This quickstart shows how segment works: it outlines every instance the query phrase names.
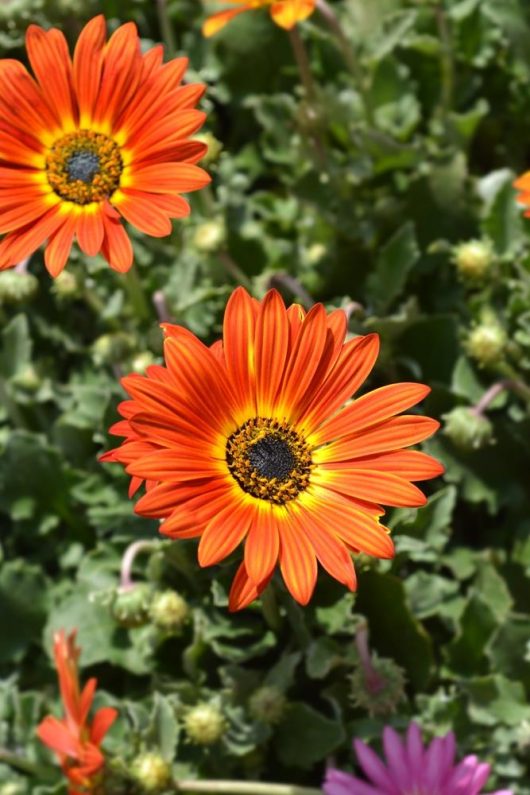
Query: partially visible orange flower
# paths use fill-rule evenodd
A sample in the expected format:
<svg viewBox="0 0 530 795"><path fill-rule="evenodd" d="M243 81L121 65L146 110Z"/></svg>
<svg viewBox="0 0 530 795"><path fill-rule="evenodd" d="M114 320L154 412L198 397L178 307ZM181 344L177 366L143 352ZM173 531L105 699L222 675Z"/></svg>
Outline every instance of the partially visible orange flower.
<svg viewBox="0 0 530 795"><path fill-rule="evenodd" d="M201 567L219 563L244 542L244 556L230 592L230 609L243 608L262 592L278 562L287 587L297 601L306 605L316 584L317 561L335 578L352 590L357 586L350 552L362 552L382 558L391 558L395 551L387 529L380 524L381 503L392 506L422 506L427 499L411 481L427 480L443 472L443 467L425 453L401 449L427 438L440 426L437 421L417 414L396 416L428 395L429 387L412 382L381 387L343 406L364 382L378 357L379 339L375 333L346 341L346 315L341 309L328 314L320 303L307 313L297 304L287 309L274 289L259 303L240 287L231 296L225 314L223 340L208 348L183 327L165 324L165 366L149 366L146 376L130 375L121 381L131 398L118 408L123 417L110 431L126 439L120 447L105 454L101 460L122 462L133 479L131 494L146 480L147 492L136 504L138 514L164 519L159 530L173 539L200 537L198 556Z"/></svg>
<svg viewBox="0 0 530 795"><path fill-rule="evenodd" d="M524 214L526 217L530 217L530 171L527 171L515 181L513 184L516 189L520 191L517 197L517 201L525 208Z"/></svg>
<svg viewBox="0 0 530 795"><path fill-rule="evenodd" d="M52 716L47 716L38 727L37 733L41 741L56 753L64 773L70 784L69 795L82 795L93 792L100 780L105 761L104 756L100 748L103 738L117 717L117 711L109 707L99 708L90 724L88 718L98 680L91 678L80 692L78 672L78 661L80 650L75 644L76 631L72 632L67 638L63 630L54 636L54 655L65 716L60 720Z"/></svg>
<svg viewBox="0 0 530 795"><path fill-rule="evenodd" d="M205 37L209 37L217 33L234 17L245 11L269 6L271 16L275 23L281 27L288 30L292 29L296 24L305 20L313 13L317 0L272 0L225 0L235 6L235 7L217 13L208 18L203 24L202 31Z"/></svg>
<svg viewBox="0 0 530 795"><path fill-rule="evenodd" d="M51 276L57 276L66 264L74 237L85 254L94 255L101 252L116 271L128 271L133 259L131 243L122 223L122 218L149 236L166 236L172 231L171 219L189 215L189 204L179 195L204 187L211 178L195 164L206 153L206 144L189 139L202 125L206 114L194 108L204 91L203 84L180 85L188 62L184 57L162 64L163 50L160 45L142 54L137 29L132 21L119 27L106 43L105 19L101 15L92 19L81 32L71 59L65 37L58 29L45 30L30 24L26 36L26 47L34 78L18 60L0 59L0 233L7 233L0 244L0 270L11 267L48 241L44 261Z"/></svg>

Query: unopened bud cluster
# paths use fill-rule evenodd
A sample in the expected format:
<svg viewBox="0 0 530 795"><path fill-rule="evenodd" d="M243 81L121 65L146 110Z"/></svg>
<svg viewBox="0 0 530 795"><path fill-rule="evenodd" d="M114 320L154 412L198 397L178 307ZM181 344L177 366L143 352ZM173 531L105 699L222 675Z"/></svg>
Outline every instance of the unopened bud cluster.
<svg viewBox="0 0 530 795"><path fill-rule="evenodd" d="M28 301L34 297L38 290L38 280L34 275L26 272L19 272L15 270L8 270L0 272L0 305L14 305L23 303Z"/></svg>
<svg viewBox="0 0 530 795"><path fill-rule="evenodd" d="M481 322L471 329L466 340L466 347L469 354L481 367L487 367L497 364L501 361L506 349L507 339L507 335L505 330L495 318L491 317L485 317Z"/></svg>
<svg viewBox="0 0 530 795"><path fill-rule="evenodd" d="M279 723L283 717L285 713L287 702L285 695L276 687L272 685L265 685L256 690L249 699L249 712L253 718L267 725L273 725Z"/></svg>
<svg viewBox="0 0 530 795"><path fill-rule="evenodd" d="M487 240L470 240L456 246L453 251L453 261L460 277L469 283L478 283L482 282L491 270L495 262L495 254L491 242Z"/></svg>
<svg viewBox="0 0 530 795"><path fill-rule="evenodd" d="M184 598L176 592L171 590L167 590L156 594L151 603L149 613L150 618L154 625L167 632L175 632L180 630L189 619L190 615L190 609L188 604Z"/></svg>
<svg viewBox="0 0 530 795"><path fill-rule="evenodd" d="M358 707L366 710L370 716L386 716L395 712L397 706L404 697L405 693L405 675L403 669L391 659L378 657L374 652L371 658L372 671L368 673L360 662L351 676L351 695L353 703Z"/></svg>
<svg viewBox="0 0 530 795"><path fill-rule="evenodd" d="M133 779L141 786L143 792L148 793L158 793L163 791L168 788L171 782L171 766L165 761L163 757L156 753L146 752L134 760L132 766L131 771Z"/></svg>
<svg viewBox="0 0 530 795"><path fill-rule="evenodd" d="M213 745L221 739L226 730L226 721L221 711L216 705L209 703L200 703L190 709L185 716L184 721L185 730L190 741L195 744L204 746Z"/></svg>
<svg viewBox="0 0 530 795"><path fill-rule="evenodd" d="M442 417L445 422L443 433L460 449L466 451L478 450L493 442L493 426L487 417L476 412L473 408L461 406L453 409Z"/></svg>

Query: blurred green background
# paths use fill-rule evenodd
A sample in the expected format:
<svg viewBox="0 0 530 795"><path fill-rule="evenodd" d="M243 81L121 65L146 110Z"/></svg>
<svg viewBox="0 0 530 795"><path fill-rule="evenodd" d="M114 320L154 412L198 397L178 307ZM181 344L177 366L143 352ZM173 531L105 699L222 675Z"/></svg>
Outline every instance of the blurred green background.
<svg viewBox="0 0 530 795"><path fill-rule="evenodd" d="M2 57L25 59L23 36L29 22L60 26L73 44L86 20L103 11L111 29L132 18L146 48L164 39L167 55L186 54L191 59L186 81L205 81L211 187L191 197L192 215L163 240L133 232L136 266L126 278L74 250L64 275L52 282L38 252L23 272L0 272L0 795L59 795L67 790L51 757L35 740L35 725L59 704L50 654L52 631L78 627L85 676L99 677L99 702L117 706L121 716L104 745L115 760L105 793L143 792L124 772L144 750L161 753L177 777L261 779L319 786L327 759L351 767L350 738L377 739L385 722L402 729L413 716L428 734L455 729L461 753L475 752L494 766L488 789L511 786L518 795L530 794L530 426L528 388L530 364L530 224L516 204L512 180L530 166L530 5L524 0L348 0L333 4L349 47L348 60L318 12L300 27L317 90L314 99L303 94L288 35L273 24L265 10L244 14L212 40L203 40L199 27L208 9L195 0L1 0L0 45ZM183 324L209 343L219 335L225 299L239 282L260 298L273 285L286 299L348 309L351 333L379 332L383 351L368 388L400 380L421 380L433 386L424 411L445 420L445 430L424 447L444 462L448 473L428 488L432 496L427 508L390 513L398 554L392 563L359 559L359 593L354 597L323 576L310 606L302 611L277 582L266 600L235 616L227 612L227 591L236 562L200 571L194 542L158 542L156 523L134 516L122 468L98 463L97 456L111 444L107 432L122 396L119 376L161 360L160 319ZM365 621L389 692L375 704L364 686L354 639ZM132 606L117 595L121 556L139 538L155 542L137 558L133 575L143 587ZM149 604L169 589L186 601L169 626ZM210 733L200 733L190 717L196 704L210 704ZM478 419L470 409L498 381L499 392Z"/></svg>

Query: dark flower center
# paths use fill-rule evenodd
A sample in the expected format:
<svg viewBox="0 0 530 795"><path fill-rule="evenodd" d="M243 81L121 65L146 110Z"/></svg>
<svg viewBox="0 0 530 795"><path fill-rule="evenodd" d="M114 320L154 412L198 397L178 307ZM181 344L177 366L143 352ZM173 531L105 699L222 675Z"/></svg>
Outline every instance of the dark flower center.
<svg viewBox="0 0 530 795"><path fill-rule="evenodd" d="M66 168L70 181L76 180L80 180L85 183L91 183L93 178L100 168L100 163L98 155L94 152L85 150L81 150L73 153L66 162Z"/></svg>
<svg viewBox="0 0 530 795"><path fill-rule="evenodd" d="M285 422L263 417L256 417L247 421L228 438L226 449L226 459L229 471L242 489L256 498L279 504L287 503L308 487L312 465L310 448L300 434Z"/></svg>
<svg viewBox="0 0 530 795"><path fill-rule="evenodd" d="M248 451L248 458L252 467L256 471L263 477L270 479L275 478L279 480L284 480L289 477L296 465L296 460L287 442L278 435L272 434L257 441Z"/></svg>
<svg viewBox="0 0 530 795"><path fill-rule="evenodd" d="M46 159L46 175L50 185L58 196L65 200L81 205L104 201L112 196L119 186L123 167L123 163L119 146L113 139L106 135L88 130L78 130L57 140L49 150Z"/></svg>

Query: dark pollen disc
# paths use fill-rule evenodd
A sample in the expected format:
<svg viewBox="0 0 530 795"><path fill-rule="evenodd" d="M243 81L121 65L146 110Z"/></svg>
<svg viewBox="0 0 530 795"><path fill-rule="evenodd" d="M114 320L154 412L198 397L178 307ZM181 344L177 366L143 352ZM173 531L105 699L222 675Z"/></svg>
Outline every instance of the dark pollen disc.
<svg viewBox="0 0 530 795"><path fill-rule="evenodd" d="M66 163L66 168L70 181L80 180L85 183L91 183L94 176L98 173L100 166L99 156L93 152L81 150L73 153L68 159Z"/></svg>
<svg viewBox="0 0 530 795"><path fill-rule="evenodd" d="M291 474L296 465L296 460L287 442L280 437L275 435L270 435L257 441L250 449L248 453L248 459L256 472L260 475L268 479L286 480Z"/></svg>

